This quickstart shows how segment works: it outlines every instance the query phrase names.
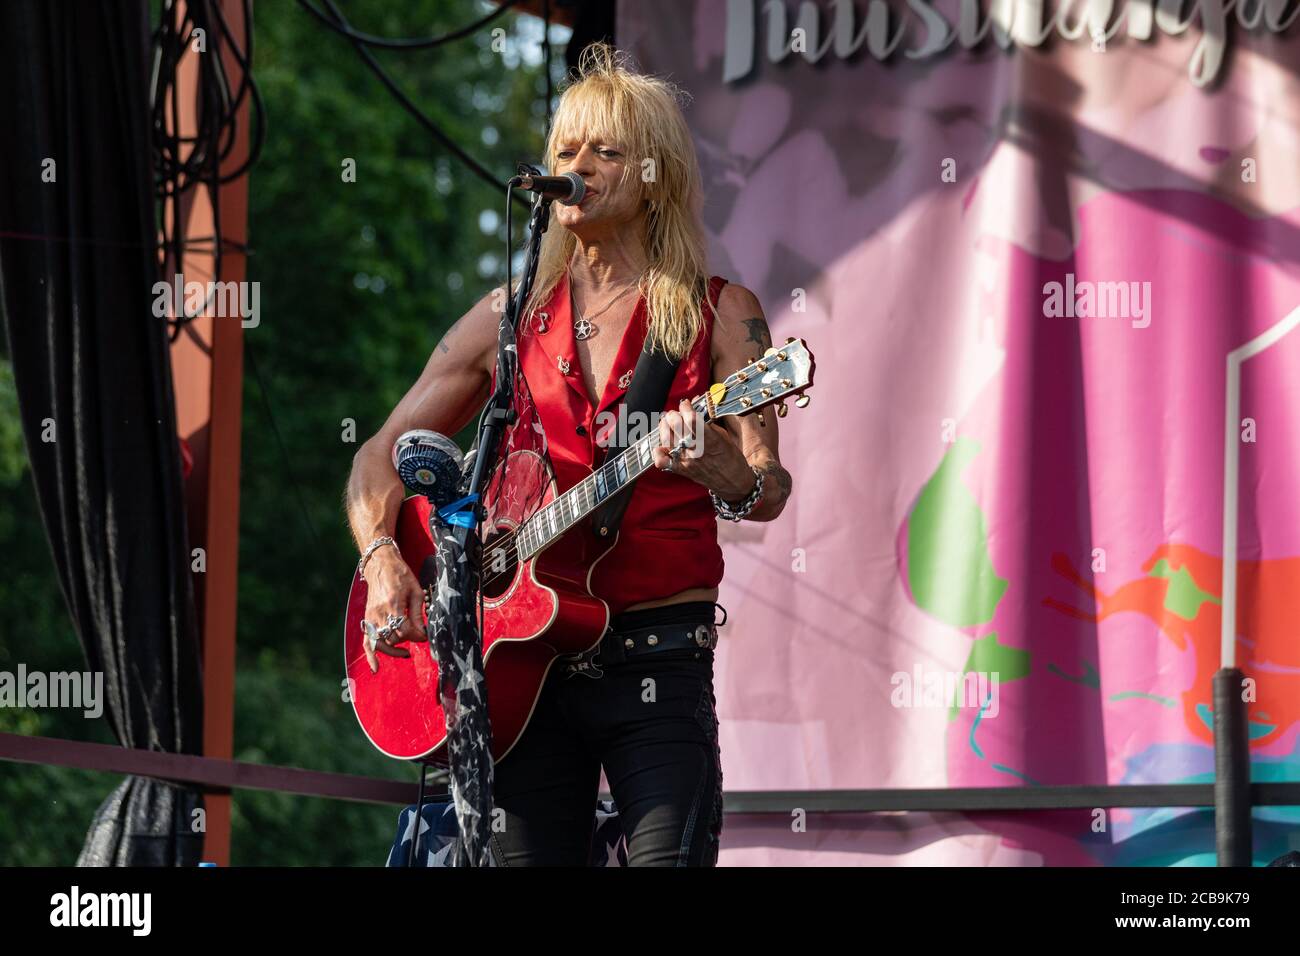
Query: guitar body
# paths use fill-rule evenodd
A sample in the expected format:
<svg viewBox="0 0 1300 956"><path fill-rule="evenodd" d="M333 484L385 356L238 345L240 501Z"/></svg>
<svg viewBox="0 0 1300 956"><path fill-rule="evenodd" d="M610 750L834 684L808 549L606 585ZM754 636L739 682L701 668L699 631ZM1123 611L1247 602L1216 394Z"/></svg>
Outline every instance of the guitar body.
<svg viewBox="0 0 1300 956"><path fill-rule="evenodd" d="M614 545L596 541L585 521L533 557L512 566L484 587L481 631L494 760L502 760L523 734L549 671L560 655L579 653L596 646L609 624L609 607L589 592L590 569ZM368 584L355 574L345 614L345 665L354 713L371 743L385 755L446 765L446 723L438 692L438 668L429 641L405 642L410 658L378 654L379 671L372 674L364 651L362 627L368 592ZM402 503L394 536L405 562L418 579L422 564L437 551L429 529L430 504L424 496L412 496ZM488 554L496 535L514 530L513 521L493 521L490 501L484 554ZM508 469L533 469L545 467L532 452L516 452L507 461ZM557 494L552 481L538 507L548 504Z"/></svg>
<svg viewBox="0 0 1300 956"><path fill-rule="evenodd" d="M599 503L608 500L646 471L659 435L657 429L604 462L597 471L556 460L553 476L546 461L533 451L516 451L506 458L500 481L502 503L485 498L483 555L487 555L480 625L494 760L504 759L525 730L550 669L560 656L593 650L609 626L609 607L589 590L592 570L618 541L596 539L588 517ZM445 718L438 692L439 672L428 641L407 642L408 659L379 653L377 674L371 672L364 649L362 627L368 592L367 584L354 574L345 616L345 666L353 708L364 732L378 750L397 759L447 764ZM785 417L785 398L797 395L796 408L807 404L815 364L804 340L791 337L691 402L708 421L753 413L776 403L778 417ZM436 549L428 524L430 504L418 495L403 501L394 536L404 560L416 578ZM503 534L514 534L523 522L536 554L498 569L491 562L494 541ZM541 487L540 500L531 501Z"/></svg>

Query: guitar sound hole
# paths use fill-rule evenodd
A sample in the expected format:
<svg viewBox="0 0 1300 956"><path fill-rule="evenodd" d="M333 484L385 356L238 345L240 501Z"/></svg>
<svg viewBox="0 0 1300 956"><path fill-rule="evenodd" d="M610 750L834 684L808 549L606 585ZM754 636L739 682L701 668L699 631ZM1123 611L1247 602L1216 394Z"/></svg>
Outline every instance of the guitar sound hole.
<svg viewBox="0 0 1300 956"><path fill-rule="evenodd" d="M517 555L506 534L500 530L489 535L483 547L483 557L481 568L482 593L485 598L495 598L505 593L510 587L515 577L518 567Z"/></svg>

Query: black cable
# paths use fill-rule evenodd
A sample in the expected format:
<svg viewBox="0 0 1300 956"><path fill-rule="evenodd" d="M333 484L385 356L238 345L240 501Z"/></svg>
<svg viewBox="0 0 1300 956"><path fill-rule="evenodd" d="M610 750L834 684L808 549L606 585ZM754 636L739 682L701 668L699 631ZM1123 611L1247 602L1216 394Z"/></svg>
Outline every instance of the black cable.
<svg viewBox="0 0 1300 956"><path fill-rule="evenodd" d="M229 237L223 237L220 244L224 247L229 247L248 256L253 254L251 246ZM190 246L209 245L214 242L214 236L189 236L186 241Z"/></svg>
<svg viewBox="0 0 1300 956"><path fill-rule="evenodd" d="M300 0L302 6L329 28L353 41L378 48L404 50L427 49L469 36L516 5L520 0L500 0L498 8L473 23L438 37L426 38L386 38L359 31L346 24L333 21L306 0Z"/></svg>
<svg viewBox="0 0 1300 956"><path fill-rule="evenodd" d="M508 456L502 455L498 444L498 460L484 467L478 499L473 505L477 517L476 530L480 546L478 561L478 605L479 621L483 620L485 604L482 580L482 556L487 537L482 520L487 514L485 504L488 490L495 479L498 488L504 488L508 469ZM518 325L511 325L511 338L517 344L514 350L502 349L499 329L496 388L480 413L473 444L481 454L484 423L489 412L498 406L507 375L514 387L512 394L517 394L518 354ZM513 302L512 275L513 238L512 233L512 201L518 177L513 177L506 184L505 232L505 296L500 323L510 324L510 313ZM504 441L506 437L503 430L498 441Z"/></svg>
<svg viewBox="0 0 1300 956"><path fill-rule="evenodd" d="M220 183L230 182L245 174L260 156L265 140L265 109L260 90L254 80L251 64L253 57L253 34L251 0L243 0L245 31L243 51L232 34L219 0L213 6L221 29L229 44L231 55L240 66L242 75L240 90L231 104L228 143L221 153L221 160L225 159L234 145L238 111L246 95L251 94L253 105L252 114L254 121L248 156L236 169L221 176Z"/></svg>
<svg viewBox="0 0 1300 956"><path fill-rule="evenodd" d="M543 0L543 23L544 27L543 40L543 48L545 83L545 126L543 136L543 144L549 136L552 118L552 104L551 45L549 41L549 34L551 22L551 7L550 0Z"/></svg>
<svg viewBox="0 0 1300 956"><path fill-rule="evenodd" d="M353 39L352 44L362 59L404 109L424 127L426 131L481 179L499 189L502 181L464 150L434 122L418 108L379 64L361 41ZM340 26L349 27L346 19L332 0L323 0ZM309 0L298 0L300 6L310 9ZM525 205L527 201L520 199Z"/></svg>
<svg viewBox="0 0 1300 956"><path fill-rule="evenodd" d="M243 40L236 39L218 0L188 0L183 18L176 0L163 0L159 21L152 38L153 56L150 107L156 197L160 207L161 251L176 272L182 271L188 249L201 247L213 257L213 281L220 281L226 241L187 239L184 234L188 192L201 187L207 191L214 222L213 236L222 236L220 186L244 175L260 156L265 142L265 108L252 72L253 40L251 0L242 1ZM181 136L181 108L178 75L183 59L192 52L198 55L194 136ZM251 97L252 124L247 156L235 169L221 170L238 143L238 112ZM209 310L209 300L194 314L184 307L180 315L169 317L170 339L174 341L184 326ZM239 89L232 91L225 64L226 51L240 68ZM203 30L204 52L192 50L196 30Z"/></svg>
<svg viewBox="0 0 1300 956"><path fill-rule="evenodd" d="M294 475L289 455L273 410L268 389L260 371L251 339L246 336L244 340L244 348L261 396L264 408L279 450L286 483L292 487L305 523L314 542L316 555L321 556L326 554L302 496L302 485Z"/></svg>

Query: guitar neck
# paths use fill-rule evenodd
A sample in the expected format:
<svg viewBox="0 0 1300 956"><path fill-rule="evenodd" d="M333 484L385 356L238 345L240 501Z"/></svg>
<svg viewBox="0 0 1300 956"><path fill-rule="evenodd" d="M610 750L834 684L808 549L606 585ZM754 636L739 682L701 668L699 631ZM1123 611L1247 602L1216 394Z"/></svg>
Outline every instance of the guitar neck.
<svg viewBox="0 0 1300 956"><path fill-rule="evenodd" d="M653 451L659 444L658 427L625 449L611 456L602 466L547 505L541 508L518 529L515 540L521 561L535 555L622 490L628 487L653 466ZM703 395L692 401L692 406L708 421L707 404Z"/></svg>

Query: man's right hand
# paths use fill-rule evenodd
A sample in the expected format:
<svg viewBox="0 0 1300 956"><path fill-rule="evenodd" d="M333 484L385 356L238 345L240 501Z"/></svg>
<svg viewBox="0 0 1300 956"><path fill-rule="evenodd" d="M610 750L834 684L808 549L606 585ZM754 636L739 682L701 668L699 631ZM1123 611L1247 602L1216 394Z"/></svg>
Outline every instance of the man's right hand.
<svg viewBox="0 0 1300 956"><path fill-rule="evenodd" d="M425 621L423 607L423 593L418 580L394 547L385 546L374 552L366 563L365 574L368 590L365 618L378 630L386 627L390 616L404 618L398 632L375 642L373 649L368 638L362 642L372 673L377 672L379 664L376 652L397 657L410 657L409 650L398 645L409 640L426 641Z"/></svg>
<svg viewBox="0 0 1300 956"><path fill-rule="evenodd" d="M472 421L489 396L496 368L501 307L506 300L504 288L485 294L445 335L433 350L420 377L405 394L379 430L356 451L348 484L347 510L354 541L362 550L379 534L395 527L405 491L392 465L392 447L403 432L421 427L447 435L455 435ZM365 577L369 587L365 620L377 629L385 627L390 615L405 618L399 631L377 646L377 653L409 658L409 649L392 645L412 640L424 640L423 596L417 579L394 548L386 545L376 550L366 562ZM366 650L372 672L378 669L378 657L368 645Z"/></svg>

